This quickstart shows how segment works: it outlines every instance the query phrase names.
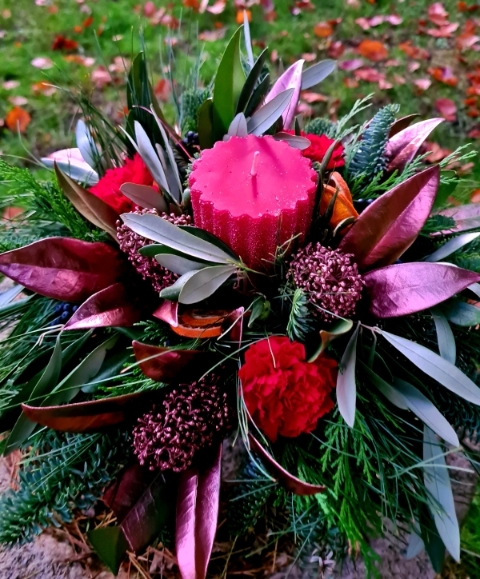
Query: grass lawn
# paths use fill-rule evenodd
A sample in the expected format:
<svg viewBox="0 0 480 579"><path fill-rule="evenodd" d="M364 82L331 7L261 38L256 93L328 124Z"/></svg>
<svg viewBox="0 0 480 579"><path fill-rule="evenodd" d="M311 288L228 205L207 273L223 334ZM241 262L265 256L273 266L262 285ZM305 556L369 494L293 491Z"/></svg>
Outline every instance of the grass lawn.
<svg viewBox="0 0 480 579"><path fill-rule="evenodd" d="M154 85L165 76L167 44L171 43L176 56L176 79L182 81L195 54L203 50L201 76L205 83L210 81L226 41L236 26L237 13L231 0L220 14L198 13L191 8L192 0L139 4L134 0L35 0L4 0L0 14L0 116L14 129L16 125L8 122L8 113L17 105L31 114L31 121L23 135L24 145L19 142L16 132L5 127L0 134L0 151L9 155L25 155L25 146L37 155L73 144L72 119L77 110L62 88L88 90L96 103L101 103L109 115L120 120L123 108L124 58L129 59L141 46L139 31L143 30L144 44L151 62ZM468 76L480 62L475 33L480 29L475 20L480 14L474 11L459 12L457 0L445 0L443 5L448 14L438 14L425 2L398 2L395 14L390 3L380 1L372 4L364 0L314 0L310 7L293 9L294 0L275 0L275 19L256 5L251 8L251 30L258 52L268 43L272 65L281 69L300 56L311 62L325 58L337 58L341 68L318 88L320 96L306 95L305 112L334 117L347 111L357 99L374 92L374 108L392 101L401 103L401 114L419 113L423 117L440 116L437 99L449 99L454 114L434 134L435 141L451 149L480 133L477 119L480 89L472 88ZM469 176L472 190L479 186L480 171L477 166ZM378 41L372 54L364 53L365 39ZM208 6L216 12L220 3L211 1ZM432 30L441 30L444 37L431 36ZM379 16L389 17L378 25ZM175 27L181 19L181 32ZM54 91L48 84L60 87ZM308 2L296 2L300 7Z"/></svg>

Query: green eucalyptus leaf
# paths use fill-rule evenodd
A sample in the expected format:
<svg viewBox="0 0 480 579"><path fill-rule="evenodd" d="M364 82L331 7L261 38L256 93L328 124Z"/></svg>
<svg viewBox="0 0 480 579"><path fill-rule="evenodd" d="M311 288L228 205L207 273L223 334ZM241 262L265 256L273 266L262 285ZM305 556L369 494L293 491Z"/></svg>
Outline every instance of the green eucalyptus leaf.
<svg viewBox="0 0 480 579"><path fill-rule="evenodd" d="M406 381L396 378L394 382L394 386L402 395L408 408L426 425L445 441L454 446L459 446L459 440L455 431L446 419L429 399L425 396L415 387Z"/></svg>
<svg viewBox="0 0 480 579"><path fill-rule="evenodd" d="M55 406L64 403L70 402L80 391L83 385L87 383L99 373L108 351L114 347L119 339L119 335L115 334L96 347L90 354L86 356L82 362L75 368L53 389L51 394L44 400L43 406Z"/></svg>
<svg viewBox="0 0 480 579"><path fill-rule="evenodd" d="M458 298L452 298L440 305L441 311L449 322L459 326L471 327L480 324L480 308L472 304L470 304Z"/></svg>
<svg viewBox="0 0 480 579"><path fill-rule="evenodd" d="M213 124L213 103L212 99L208 99L198 108L198 120L197 124L200 148L203 149L211 148L215 142Z"/></svg>
<svg viewBox="0 0 480 579"><path fill-rule="evenodd" d="M96 391L99 387L103 385L102 382L107 381L112 378L119 377L126 364L135 362L132 351L129 349L123 349L105 359L99 371L95 376L93 380L83 385L81 390L86 393L91 393Z"/></svg>
<svg viewBox="0 0 480 579"><path fill-rule="evenodd" d="M265 97L269 91L270 87L270 75L268 72L263 79L256 87L253 92L244 112L247 117L251 116L257 108L262 102Z"/></svg>
<svg viewBox="0 0 480 579"><path fill-rule="evenodd" d="M273 135L273 138L278 141L284 141L288 143L291 147L296 149L303 150L309 147L311 143L309 139L301 136L294 135L284 132L280 132Z"/></svg>
<svg viewBox="0 0 480 579"><path fill-rule="evenodd" d="M376 331L382 335L388 342L422 371L451 391L473 404L480 405L480 388L458 368L437 354L425 347L402 337L395 335L377 328Z"/></svg>
<svg viewBox="0 0 480 579"><path fill-rule="evenodd" d="M39 380L33 389L29 399L34 399L53 389L58 382L62 367L62 348L59 334L52 355ZM37 426L32 422L22 413L17 420L13 428L10 432L5 447L4 454L6 455L19 448L20 448Z"/></svg>
<svg viewBox="0 0 480 579"><path fill-rule="evenodd" d="M236 111L238 113L245 112L253 95L255 86L261 75L267 56L267 49L264 49L253 66L245 82L240 95Z"/></svg>
<svg viewBox="0 0 480 579"><path fill-rule="evenodd" d="M137 205L146 209L155 209L161 212L168 212L168 206L161 192L149 186L132 183L124 183L120 188L120 190L123 194Z"/></svg>
<svg viewBox="0 0 480 579"><path fill-rule="evenodd" d="M121 564L126 555L128 548L128 543L120 526L113 526L111 527L100 527L88 532L87 536L95 552L101 560L111 571L115 576L117 575Z"/></svg>
<svg viewBox="0 0 480 579"><path fill-rule="evenodd" d="M257 320L261 321L267 319L270 313L271 309L271 305L270 301L265 298L265 296L258 296L252 303L251 309L251 313L250 317L248 321L248 328L252 327Z"/></svg>
<svg viewBox="0 0 480 579"><path fill-rule="evenodd" d="M445 316L438 307L436 308L432 308L431 312L435 324L438 344L440 355L450 363L455 364L456 358L456 344L454 335L446 317Z"/></svg>
<svg viewBox="0 0 480 579"><path fill-rule="evenodd" d="M161 290L160 297L171 301L178 301L179 296L182 289L187 282L191 277L198 272L194 270L186 273L176 280L176 282L170 286Z"/></svg>
<svg viewBox="0 0 480 579"><path fill-rule="evenodd" d="M180 225L179 228L189 233L194 236L204 240L214 245L224 251L225 253L230 255L233 260L238 261L240 260L236 255L227 244L226 244L219 238L213 234L203 229L197 227Z"/></svg>
<svg viewBox="0 0 480 579"><path fill-rule="evenodd" d="M341 414L348 426L353 427L355 419L356 397L356 380L355 376L356 370L356 352L358 336L360 325L358 325L352 334L343 354L340 364L337 380L337 385L336 390L338 407Z"/></svg>
<svg viewBox="0 0 480 579"><path fill-rule="evenodd" d="M136 142L139 154L155 180L167 193L170 193L168 184L165 172L161 162L148 136L142 126L137 120L134 122Z"/></svg>
<svg viewBox="0 0 480 579"><path fill-rule="evenodd" d="M395 406L403 410L407 410L409 408L403 395L389 383L377 374L366 365L364 363L360 362L362 370L366 374L373 385Z"/></svg>
<svg viewBox="0 0 480 579"><path fill-rule="evenodd" d="M157 254L155 257L158 263L167 269L179 275L183 275L194 270L199 270L207 266L206 264L191 260L184 257L167 253L162 254Z"/></svg>
<svg viewBox="0 0 480 579"><path fill-rule="evenodd" d="M240 111L235 117L230 125L228 129L227 134L224 138L225 141L229 137L236 136L241 137L245 137L248 135L247 122L244 114Z"/></svg>
<svg viewBox="0 0 480 579"><path fill-rule="evenodd" d="M309 363L315 361L328 347L331 341L351 331L353 324L352 320L346 319L340 319L332 324L332 326L327 330L320 330L320 336L321 342L319 347L312 355L309 359Z"/></svg>
<svg viewBox="0 0 480 579"><path fill-rule="evenodd" d="M443 245L440 248L430 255L426 257L424 261L429 262L436 262L441 261L447 257L451 255L480 236L480 232L472 232L470 233L465 233L453 238Z"/></svg>
<svg viewBox="0 0 480 579"><path fill-rule="evenodd" d="M162 244L166 246L181 252L188 256L215 263L228 263L232 261L232 257L215 245L198 237L158 216L150 214L139 215L135 214L122 214L122 218L125 224L137 234Z"/></svg>
<svg viewBox="0 0 480 579"><path fill-rule="evenodd" d="M428 493L427 498L429 508L432 515L439 535L450 554L458 563L460 559L460 532L448 470L443 450L437 441L435 433L426 425L424 431L423 453L424 463L424 480L426 489Z"/></svg>
<svg viewBox="0 0 480 579"><path fill-rule="evenodd" d="M245 82L245 75L241 61L240 44L242 25L234 34L227 46L218 67L214 83L213 94L213 118L214 140L221 140L226 133L230 124L235 116L240 95Z"/></svg>
<svg viewBox="0 0 480 579"><path fill-rule="evenodd" d="M295 89L288 89L283 91L266 104L256 111L248 121L247 125L249 134L260 136L273 126L277 120L281 117L283 113L288 107Z"/></svg>
<svg viewBox="0 0 480 579"><path fill-rule="evenodd" d="M164 128L161 120L156 113L152 105L151 110L153 115L156 121L163 140L169 163L170 168L172 172L174 179L175 188L177 192L176 199L180 200L183 188L179 171L172 148L170 144L169 139Z"/></svg>
<svg viewBox="0 0 480 579"><path fill-rule="evenodd" d="M188 304L197 303L209 297L238 270L235 266L227 265L225 266L217 266L207 267L195 272L186 282L181 289L178 299L179 303Z"/></svg>
<svg viewBox="0 0 480 579"><path fill-rule="evenodd" d="M243 15L243 23L244 29L243 27L244 35L245 47L247 54L248 63L251 69L254 65L254 58L251 39L250 28L247 11L245 9Z"/></svg>
<svg viewBox="0 0 480 579"><path fill-rule="evenodd" d="M24 287L20 285L14 285L14 286L0 294L0 308L9 304L24 290Z"/></svg>
<svg viewBox="0 0 480 579"><path fill-rule="evenodd" d="M311 88L324 80L328 76L336 69L336 61L327 59L319 62L312 66L304 70L302 74L302 79L301 90L305 90Z"/></svg>

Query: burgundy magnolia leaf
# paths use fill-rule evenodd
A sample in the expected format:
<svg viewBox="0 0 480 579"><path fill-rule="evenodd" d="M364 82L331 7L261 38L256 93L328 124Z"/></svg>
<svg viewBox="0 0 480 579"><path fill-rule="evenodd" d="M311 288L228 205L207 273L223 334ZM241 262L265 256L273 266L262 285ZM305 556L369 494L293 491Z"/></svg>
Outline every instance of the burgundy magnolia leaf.
<svg viewBox="0 0 480 579"><path fill-rule="evenodd" d="M296 62L285 71L275 83L265 99L265 103L269 102L278 95L284 91L290 89L295 89L291 97L289 106L285 110L282 115L284 129L290 129L292 125L300 95L302 80L302 76L304 60L301 59Z"/></svg>
<svg viewBox="0 0 480 579"><path fill-rule="evenodd" d="M435 127L445 120L441 118L434 118L428 120L419 122L410 127L410 126L399 132L389 139L387 143L386 152L387 156L390 160L387 171L402 170L408 162L414 158L421 146Z"/></svg>
<svg viewBox="0 0 480 579"><path fill-rule="evenodd" d="M304 482L287 471L270 455L253 435L249 434L249 439L252 450L258 454L262 459L266 468L273 477L285 488L289 491L297 495L306 496L324 492L327 488L323 485L316 485Z"/></svg>
<svg viewBox="0 0 480 579"><path fill-rule="evenodd" d="M407 315L430 308L446 300L476 282L480 281L480 274L464 269L453 266L438 263L416 262L388 266L367 273L363 277L370 300L369 308L371 313L378 318L389 318Z"/></svg>
<svg viewBox="0 0 480 579"><path fill-rule="evenodd" d="M160 307L155 311L153 312L153 316L157 318L174 327L178 326L178 302L173 302L170 300L164 300Z"/></svg>
<svg viewBox="0 0 480 579"><path fill-rule="evenodd" d="M118 219L118 213L114 210L101 199L82 187L67 175L54 162L54 166L58 182L64 194L81 215L83 215L87 220L108 233L116 240L116 223Z"/></svg>
<svg viewBox="0 0 480 579"><path fill-rule="evenodd" d="M244 317L245 313L243 306L233 311L228 317L226 323L227 327L231 327L228 338L232 341L237 342L240 346L242 342Z"/></svg>
<svg viewBox="0 0 480 579"><path fill-rule="evenodd" d="M137 464L132 464L124 469L120 474L117 480L108 487L104 495L103 500L108 507L112 509L122 530L131 550L135 552L143 551L157 536L159 532L164 525L170 513L172 503L171 499L172 491L164 482L162 473L149 471Z"/></svg>
<svg viewBox="0 0 480 579"><path fill-rule="evenodd" d="M404 117L397 119L392 125L390 129L389 136L390 139L397 134L407 128L414 119L420 115L418 114L411 114Z"/></svg>
<svg viewBox="0 0 480 579"><path fill-rule="evenodd" d="M181 473L178 485L175 538L177 559L182 579L205 579L216 531L218 516L221 475L221 464L222 446L218 445L217 449L212 449L209 465L201 470L191 467Z"/></svg>
<svg viewBox="0 0 480 579"><path fill-rule="evenodd" d="M54 406L35 407L24 404L21 405L23 412L27 418L33 422L58 431L79 433L88 432L94 432L125 423L135 417L138 409L138 405L152 394L147 392L141 392L97 400L64 405Z"/></svg>
<svg viewBox="0 0 480 579"><path fill-rule="evenodd" d="M214 353L195 350L176 350L144 344L137 341L132 342L135 357L143 373L152 380L169 383L170 382L189 382L198 379L214 365L217 359Z"/></svg>
<svg viewBox="0 0 480 579"><path fill-rule="evenodd" d="M138 462L134 462L123 469L118 476L106 489L102 499L106 506L112 510L118 521L123 520L130 510L132 506L136 503L146 489L158 475L158 472L151 471L146 467L142 467Z"/></svg>
<svg viewBox="0 0 480 579"><path fill-rule="evenodd" d="M440 172L438 166L433 166L411 177L378 198L361 214L342 240L338 248L345 253L353 253L360 270L370 269L374 265L379 266L388 265L395 262L411 245L417 237L431 211L439 184Z"/></svg>
<svg viewBox="0 0 480 579"><path fill-rule="evenodd" d="M91 296L88 300L83 303L64 327L65 330L70 330L94 328L99 327L120 327L131 326L143 318L144 309L134 294L130 294L126 286L122 283L116 283Z"/></svg>
<svg viewBox="0 0 480 579"><path fill-rule="evenodd" d="M98 242L92 243L71 238L53 237L40 240L24 247L0 254L0 272L32 291L47 297L70 302L80 302L120 280L125 272L124 262L119 251L104 243Z"/></svg>

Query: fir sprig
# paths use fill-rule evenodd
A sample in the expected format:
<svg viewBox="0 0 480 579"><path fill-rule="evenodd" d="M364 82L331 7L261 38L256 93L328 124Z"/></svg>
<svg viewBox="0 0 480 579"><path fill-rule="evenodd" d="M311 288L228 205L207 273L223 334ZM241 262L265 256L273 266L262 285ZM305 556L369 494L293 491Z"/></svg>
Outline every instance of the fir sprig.
<svg viewBox="0 0 480 579"><path fill-rule="evenodd" d="M27 458L21 466L19 473L18 490L8 490L0 499L0 542L10 544L30 539L48 526L71 521L74 515L74 509L89 509L101 495L104 488L123 466L129 455L125 450L128 446L127 435L119 433L109 435L99 434L59 434L52 431L47 431L38 435Z"/></svg>
<svg viewBox="0 0 480 579"><path fill-rule="evenodd" d="M305 341L307 336L313 329L312 315L309 309L309 302L306 294L302 289L298 288L294 291L292 298L292 302L286 330L287 334L291 340Z"/></svg>
<svg viewBox="0 0 480 579"><path fill-rule="evenodd" d="M0 209L19 206L25 209L24 213L14 220L4 223L0 228L0 246L10 249L16 243L23 244L26 240L30 242L47 237L54 236L69 235L79 239L93 241L104 238L104 234L95 228L80 215L62 192L55 182L42 182L36 179L30 170L15 167L0 159L0 183L2 187L0 191Z"/></svg>
<svg viewBox="0 0 480 579"><path fill-rule="evenodd" d="M385 169L387 161L385 151L390 129L399 110L399 106L391 104L379 110L370 122L365 130L362 134L360 145L357 149L348 167L348 174L352 182L351 190L353 195L360 193L373 179L382 174Z"/></svg>

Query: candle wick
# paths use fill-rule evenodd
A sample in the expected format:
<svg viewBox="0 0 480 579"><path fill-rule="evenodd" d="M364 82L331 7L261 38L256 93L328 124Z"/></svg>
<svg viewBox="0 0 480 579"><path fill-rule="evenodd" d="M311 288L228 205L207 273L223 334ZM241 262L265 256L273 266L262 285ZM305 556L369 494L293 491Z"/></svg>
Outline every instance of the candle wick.
<svg viewBox="0 0 480 579"><path fill-rule="evenodd" d="M259 156L260 152L259 151L255 151L253 156L253 160L251 169L250 173L252 177L256 177L257 173L257 169Z"/></svg>

